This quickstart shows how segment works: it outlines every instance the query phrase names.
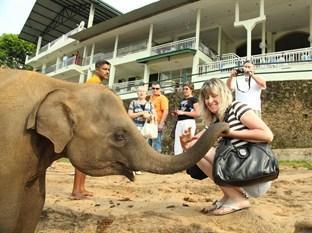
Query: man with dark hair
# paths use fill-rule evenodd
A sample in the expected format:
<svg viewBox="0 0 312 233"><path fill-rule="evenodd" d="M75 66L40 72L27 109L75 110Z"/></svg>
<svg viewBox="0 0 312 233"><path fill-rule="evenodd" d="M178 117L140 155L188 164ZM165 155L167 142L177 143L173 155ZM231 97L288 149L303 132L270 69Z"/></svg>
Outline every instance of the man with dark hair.
<svg viewBox="0 0 312 233"><path fill-rule="evenodd" d="M100 60L95 63L95 67L96 69L94 73L87 81L87 83L98 84L102 83L104 80L108 80L109 76L110 68L110 64L108 61L104 60Z"/></svg>
<svg viewBox="0 0 312 233"><path fill-rule="evenodd" d="M85 183L86 175L78 170L79 169L75 169L75 173L74 180L73 188L71 196L71 198L75 200L79 200L84 199L89 196L93 196L93 193L86 190L85 187ZM96 69L94 73L86 82L86 83L91 84L103 84L103 80L108 80L109 76L110 68L110 64L108 61L104 60L100 60L96 62L95 67Z"/></svg>

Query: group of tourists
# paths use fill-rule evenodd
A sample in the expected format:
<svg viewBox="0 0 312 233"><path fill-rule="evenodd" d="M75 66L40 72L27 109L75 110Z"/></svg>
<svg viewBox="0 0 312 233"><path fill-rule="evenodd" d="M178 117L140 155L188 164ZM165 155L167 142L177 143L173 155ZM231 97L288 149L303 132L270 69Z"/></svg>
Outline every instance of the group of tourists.
<svg viewBox="0 0 312 233"><path fill-rule="evenodd" d="M207 127L216 122L225 122L229 124L229 131L223 134L221 138L230 138L232 144L239 147L249 142L261 142L270 143L273 139L273 135L270 129L261 118L261 90L266 89L266 81L260 76L255 74L254 66L251 61L246 61L241 69L234 69L230 72L229 77L226 81L214 78L205 81L199 92L199 98L193 95L194 85L190 82L186 82L182 84L182 97L177 108L169 114L169 102L168 99L162 92L160 83L154 81L150 86L151 93L148 97L148 85L137 87L137 99L131 101L128 108L128 115L133 120L139 131L142 131L146 123L154 119L157 124L157 137L150 138L146 138L149 144L158 152L162 152L162 139L168 117L170 114L174 119L175 123L174 140L174 155L178 155L192 146L206 129L196 133L196 118L202 117ZM221 198L213 203L208 208L204 208L203 212L215 215L224 215L250 207L249 197L257 197L262 195L269 189L271 182L269 181L243 187L233 186L219 186L223 194ZM93 194L85 189L84 185L85 179L85 175L76 169L75 180L72 195L73 199L82 199ZM93 76L86 82L98 84L108 79L110 64L107 62L100 61L96 63L96 70ZM213 180L212 172L216 148L212 147L206 155L197 164L198 168L207 176Z"/></svg>

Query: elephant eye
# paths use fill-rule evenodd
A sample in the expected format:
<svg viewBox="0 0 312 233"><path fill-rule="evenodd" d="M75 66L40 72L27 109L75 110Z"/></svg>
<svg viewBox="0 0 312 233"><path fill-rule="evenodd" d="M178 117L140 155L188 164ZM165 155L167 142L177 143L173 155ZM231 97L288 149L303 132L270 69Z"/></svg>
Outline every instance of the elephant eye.
<svg viewBox="0 0 312 233"><path fill-rule="evenodd" d="M125 141L126 139L125 132L121 131L117 132L114 134L114 136L115 140L118 141Z"/></svg>

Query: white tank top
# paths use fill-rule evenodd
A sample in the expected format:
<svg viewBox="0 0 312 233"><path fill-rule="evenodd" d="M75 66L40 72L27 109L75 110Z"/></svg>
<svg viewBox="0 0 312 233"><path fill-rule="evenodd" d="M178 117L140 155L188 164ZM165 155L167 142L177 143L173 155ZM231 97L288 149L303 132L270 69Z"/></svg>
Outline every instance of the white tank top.
<svg viewBox="0 0 312 233"><path fill-rule="evenodd" d="M253 78L246 76L239 76L236 78L235 85L235 100L246 104L250 107L255 110L261 111L261 89Z"/></svg>

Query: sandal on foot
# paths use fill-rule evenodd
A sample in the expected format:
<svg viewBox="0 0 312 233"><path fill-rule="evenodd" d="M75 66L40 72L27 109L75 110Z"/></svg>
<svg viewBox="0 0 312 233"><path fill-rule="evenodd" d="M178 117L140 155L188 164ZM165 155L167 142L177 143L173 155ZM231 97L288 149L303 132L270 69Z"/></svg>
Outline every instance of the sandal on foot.
<svg viewBox="0 0 312 233"><path fill-rule="evenodd" d="M216 202L215 200L211 206L207 208L203 208L200 212L205 213L205 214L213 211L222 207L224 203L220 201L216 200Z"/></svg>
<svg viewBox="0 0 312 233"><path fill-rule="evenodd" d="M213 211L213 215L218 216L226 215L232 213L246 209L250 208L248 207L250 206L239 207L234 203L224 203L220 208L216 209Z"/></svg>

